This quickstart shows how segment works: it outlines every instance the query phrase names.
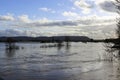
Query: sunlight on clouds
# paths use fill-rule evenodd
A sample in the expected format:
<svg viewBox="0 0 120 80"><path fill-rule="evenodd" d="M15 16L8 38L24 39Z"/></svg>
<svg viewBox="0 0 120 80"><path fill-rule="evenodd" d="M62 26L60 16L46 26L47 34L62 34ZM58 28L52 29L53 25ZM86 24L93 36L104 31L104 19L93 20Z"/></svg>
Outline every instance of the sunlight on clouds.
<svg viewBox="0 0 120 80"><path fill-rule="evenodd" d="M112 3L115 3L115 0L74 0L72 1L74 5L75 6L82 10L82 13L85 14L93 13L94 14L93 12L90 12L96 8L98 10L97 13L105 11L103 12L107 14L108 13L114 13L112 14L116 13L116 6Z"/></svg>
<svg viewBox="0 0 120 80"><path fill-rule="evenodd" d="M115 5L113 3L115 2L112 0L72 0L73 6L71 7L71 11L69 10L70 11L65 11L61 14L65 17L69 19L68 20L83 19L84 17L89 18L89 16L94 16L95 14L95 18L97 15L97 19L99 16L99 18L103 17L103 18L107 17L106 18L112 17L111 16L116 18L117 14L116 12L117 10ZM102 15L104 16L101 16Z"/></svg>
<svg viewBox="0 0 120 80"><path fill-rule="evenodd" d="M43 23L49 22L53 21L46 18L41 18L43 19L35 20L34 21L34 22Z"/></svg>
<svg viewBox="0 0 120 80"><path fill-rule="evenodd" d="M25 22L24 19L22 23L19 19L14 19L17 21L14 21L14 26L13 24L5 25L12 28L11 29L1 30L0 32L0 36L35 36L33 37L38 36L47 36L68 35L84 36L88 36L92 38L105 38L107 36L112 36L112 38L114 34L111 34L113 30L115 30L116 26L115 28L116 21L114 19L116 18L112 17L113 16L106 18L108 17L100 17L95 15L93 16L88 16L80 18L82 19L76 20L70 21L72 20L64 21L60 21L50 20L46 18L41 19L39 20L35 20L29 19L28 15L27 17L23 16L26 18L31 21L27 22L26 24L27 19ZM18 25L19 20L21 23L19 24ZM105 34L107 35L104 35Z"/></svg>
<svg viewBox="0 0 120 80"><path fill-rule="evenodd" d="M81 11L85 14L89 14L91 10L92 6L93 7L91 4L89 4L84 0L78 0L74 2L74 5L79 8L83 10Z"/></svg>
<svg viewBox="0 0 120 80"><path fill-rule="evenodd" d="M26 15L21 15L17 16L17 15L14 16L9 14L5 15L0 15L0 26L2 30L0 30L0 36L47 36L66 35L71 35L82 36L86 36L94 38L104 38L108 36L114 37L114 32L116 28L116 17L117 17L116 13L116 9L114 5L112 3L113 0L71 0L72 4L72 6L68 6L64 4L58 4L56 5L60 7L64 6L67 7L67 8L59 10L59 13L57 13L53 10L52 9L51 7L49 8L42 6L43 7L39 8L39 11L43 12L52 13L56 13L54 16L58 18L58 16L63 18L64 19L57 19L51 20L51 18L49 18L49 15L43 16L39 18L38 19L37 14L35 17L28 14ZM6 28L7 27L9 28Z"/></svg>
<svg viewBox="0 0 120 80"><path fill-rule="evenodd" d="M19 21L27 23L31 22L31 21L28 16L29 15L20 15L22 16L18 16Z"/></svg>
<svg viewBox="0 0 120 80"><path fill-rule="evenodd" d="M86 8L90 8L93 7L89 4L85 2L87 1L83 0L78 0L74 2L74 5L81 8L82 7Z"/></svg>

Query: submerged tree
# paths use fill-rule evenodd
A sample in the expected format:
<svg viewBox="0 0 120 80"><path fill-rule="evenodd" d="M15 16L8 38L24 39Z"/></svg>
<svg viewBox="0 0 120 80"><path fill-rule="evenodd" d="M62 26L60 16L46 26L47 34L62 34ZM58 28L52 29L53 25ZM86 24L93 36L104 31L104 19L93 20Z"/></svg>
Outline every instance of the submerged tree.
<svg viewBox="0 0 120 80"><path fill-rule="evenodd" d="M116 20L117 22L116 27L117 25L116 33L117 39L114 39L113 44L109 43L106 45L106 50L109 54L111 57L112 60L113 57L117 58L115 57L120 58L120 18L119 16ZM117 12L120 16L120 0L115 0L115 2L113 3L116 7ZM116 52L117 50L117 54ZM115 52L115 53L114 54L114 52ZM111 53L112 54L110 54L110 53Z"/></svg>

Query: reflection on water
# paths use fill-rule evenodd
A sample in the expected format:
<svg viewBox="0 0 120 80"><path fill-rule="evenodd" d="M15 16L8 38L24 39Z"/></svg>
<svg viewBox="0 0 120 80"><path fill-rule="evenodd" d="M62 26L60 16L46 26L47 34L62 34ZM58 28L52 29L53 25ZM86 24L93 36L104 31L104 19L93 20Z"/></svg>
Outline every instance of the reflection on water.
<svg viewBox="0 0 120 80"><path fill-rule="evenodd" d="M113 63L114 65L114 70L113 68L114 72L114 75L113 75L115 79L119 80L120 78L120 62L119 64L120 60L118 60L118 61Z"/></svg>
<svg viewBox="0 0 120 80"><path fill-rule="evenodd" d="M6 49L6 56L9 58L13 57L15 55L15 51L17 50L13 49Z"/></svg>
<svg viewBox="0 0 120 80"><path fill-rule="evenodd" d="M61 46L51 47L47 47L41 48L40 46L46 45L53 46L51 45L56 45L56 43L45 43L47 44L39 43L15 43L17 44L13 46L19 46L19 49L13 48L14 49L3 48L5 47L0 47L0 77L1 77L5 80L119 80L119 74L120 76L119 70L120 64L116 63L118 62L105 61L101 60L100 62L100 56L102 60L104 57L105 59L104 53L105 55L104 47L102 43L86 43L88 44L82 43L62 43L58 45L63 45ZM21 49L21 45L23 47L24 45L24 49ZM1 46L5 46L3 45L1 44Z"/></svg>
<svg viewBox="0 0 120 80"><path fill-rule="evenodd" d="M6 43L5 44L5 51L6 55L8 58L12 58L15 54L15 51L19 49L20 48L16 45L15 44L15 43L8 42Z"/></svg>

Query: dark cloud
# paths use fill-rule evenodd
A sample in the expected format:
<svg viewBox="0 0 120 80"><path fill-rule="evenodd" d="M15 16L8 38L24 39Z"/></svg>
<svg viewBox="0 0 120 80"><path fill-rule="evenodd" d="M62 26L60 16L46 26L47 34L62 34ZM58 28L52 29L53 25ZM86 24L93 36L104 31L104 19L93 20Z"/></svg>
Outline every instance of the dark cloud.
<svg viewBox="0 0 120 80"><path fill-rule="evenodd" d="M0 30L0 36L27 36L27 33L24 31L16 29L7 29L5 30Z"/></svg>
<svg viewBox="0 0 120 80"><path fill-rule="evenodd" d="M99 2L99 6L105 11L112 12L116 12L117 10L115 4L114 5L112 1L104 1L100 3Z"/></svg>
<svg viewBox="0 0 120 80"><path fill-rule="evenodd" d="M76 26L78 25L74 22L70 21L60 21L58 22L52 22L40 23L39 22L31 23L28 25L39 26Z"/></svg>
<svg viewBox="0 0 120 80"><path fill-rule="evenodd" d="M69 27L76 26L77 26L81 24L82 25L91 25L92 24L93 25L97 23L101 24L104 23L114 22L116 20L114 19L104 19L100 20L94 17L95 18L91 18L87 19L82 18L78 20L72 21L73 20L69 21L71 20L67 21L55 21L47 22L41 23L43 22L36 22L38 21L34 22L34 21L29 23L25 23L23 22L19 23L15 23L10 26L20 27L22 27L25 28L23 27L30 28L43 27L56 27L54 26L62 27L71 26Z"/></svg>
<svg viewBox="0 0 120 80"><path fill-rule="evenodd" d="M50 27L54 26L52 27L57 26L62 26L60 27L69 26L77 26L78 24L74 21L54 21L52 22L48 22L40 23L42 22L37 22L23 23L18 23L20 24L16 23L18 24L13 24L12 26L25 27Z"/></svg>

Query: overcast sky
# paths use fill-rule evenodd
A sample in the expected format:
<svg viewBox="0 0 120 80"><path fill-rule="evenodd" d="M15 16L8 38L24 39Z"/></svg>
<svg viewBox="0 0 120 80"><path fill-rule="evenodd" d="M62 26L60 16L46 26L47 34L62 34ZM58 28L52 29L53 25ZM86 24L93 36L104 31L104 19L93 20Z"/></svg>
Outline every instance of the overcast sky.
<svg viewBox="0 0 120 80"><path fill-rule="evenodd" d="M116 21L117 16L118 16L116 12L117 10L114 4L113 5L114 0L0 0L0 36L46 36L67 35L71 35L88 36L94 38L102 38L115 37Z"/></svg>

